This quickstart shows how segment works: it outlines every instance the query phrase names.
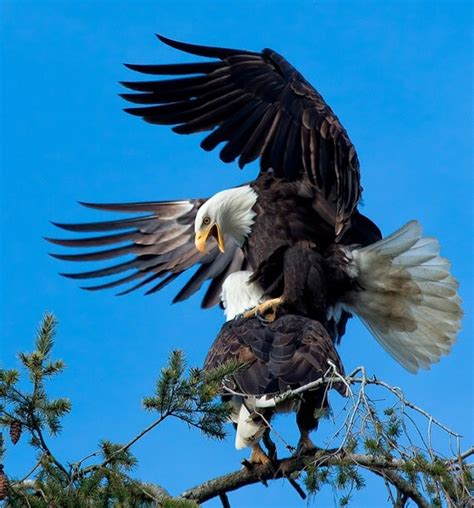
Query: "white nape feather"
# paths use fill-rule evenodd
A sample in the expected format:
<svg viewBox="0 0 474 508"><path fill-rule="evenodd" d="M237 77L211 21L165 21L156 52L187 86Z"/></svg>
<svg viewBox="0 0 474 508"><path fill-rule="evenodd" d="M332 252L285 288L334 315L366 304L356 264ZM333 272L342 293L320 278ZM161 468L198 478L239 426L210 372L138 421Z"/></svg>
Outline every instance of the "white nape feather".
<svg viewBox="0 0 474 508"><path fill-rule="evenodd" d="M201 229L204 217L209 217L212 223L218 223L224 235L232 238L239 247L243 245L246 238L250 233L256 213L253 209L259 195L248 185L229 189L217 193L205 202L198 210L195 221L195 233Z"/></svg>
<svg viewBox="0 0 474 508"><path fill-rule="evenodd" d="M457 291L458 284L451 274L449 261L439 256L440 245L436 239L422 236L422 228L418 222L411 221L393 234L367 247L351 250L352 262L358 271L357 280L363 290L350 292L344 298L343 304L346 309L358 315L366 326L390 355L409 371L415 374L419 368L427 369L450 351L460 329L462 316L461 301Z"/></svg>
<svg viewBox="0 0 474 508"><path fill-rule="evenodd" d="M248 271L238 271L229 275L225 280L222 286L221 300L224 307L224 312L227 321L234 319L235 317L256 306L262 299L263 295L263 291L257 283L249 282L252 272Z"/></svg>

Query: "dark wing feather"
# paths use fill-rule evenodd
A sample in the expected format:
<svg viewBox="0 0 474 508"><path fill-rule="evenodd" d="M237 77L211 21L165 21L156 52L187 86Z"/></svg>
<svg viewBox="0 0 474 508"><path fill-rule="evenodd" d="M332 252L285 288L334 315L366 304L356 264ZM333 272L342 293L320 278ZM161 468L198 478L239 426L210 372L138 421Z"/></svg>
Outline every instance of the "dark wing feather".
<svg viewBox="0 0 474 508"><path fill-rule="evenodd" d="M213 369L231 360L246 364L246 368L235 376L235 382L239 391L251 395L272 394L303 386L319 379L330 369L329 361L335 365L339 373L344 374L343 365L330 337L324 327L319 323L304 317L293 315L284 315L271 324L266 324L257 319L237 319L227 322L222 328L210 349L204 364L204 369ZM334 387L342 394L346 393L344 385L335 383Z"/></svg>
<svg viewBox="0 0 474 508"><path fill-rule="evenodd" d="M149 123L175 125L173 129L176 133L187 134L203 131L213 131L200 143L203 149L212 150L220 143L226 143L219 156L225 163L238 159L240 168L260 157L261 173L271 168L277 176L292 180L307 180L332 201L336 214L336 234L339 235L360 199L361 190L358 158L354 148L343 126L319 93L305 80L303 76L280 55L267 48L261 52L201 46L179 42L158 36L161 41L176 49L213 60L205 62L163 65L126 65L132 70L151 75L182 76L177 78L140 82L124 82L124 86L136 92L121 95L126 100L144 106L125 109L129 113L140 116Z"/></svg>
<svg viewBox="0 0 474 508"><path fill-rule="evenodd" d="M330 369L330 362L334 364L340 374L345 374L342 362L327 331L319 322L298 316L285 316L275 322L272 331L278 339L272 350L271 361L271 371L273 375L278 377L281 390L303 386L320 378ZM344 385L335 383L334 387L342 394L346 393Z"/></svg>
<svg viewBox="0 0 474 508"><path fill-rule="evenodd" d="M69 278L81 280L115 276L126 272L125 276L83 288L92 291L111 288L130 283L135 283L118 294L125 294L143 287L147 287L146 294L155 293L178 277L182 273L196 265L200 265L196 272L177 295L174 301L182 301L198 291L207 280L212 281L202 302L203 307L210 307L219 303L222 282L227 275L242 268L244 261L243 251L228 241L225 254L221 254L214 243L207 254L203 255L196 250L194 243L194 222L197 211L205 199L194 200L117 204L100 204L80 203L87 207L107 211L148 214L140 217L101 222L77 224L52 223L59 228L76 233L102 233L95 236L62 239L46 238L49 242L57 245L79 249L102 248L91 252L83 252L71 254L51 254L56 258L67 261L82 262L99 261L134 256L120 263L88 271L61 274Z"/></svg>
<svg viewBox="0 0 474 508"><path fill-rule="evenodd" d="M244 366L244 370L234 376L235 388L242 393L253 395L275 392L277 385L271 383L268 366L268 355L272 336L258 319L243 319L230 321L224 324L209 351L204 364L204 369L212 369L232 360Z"/></svg>

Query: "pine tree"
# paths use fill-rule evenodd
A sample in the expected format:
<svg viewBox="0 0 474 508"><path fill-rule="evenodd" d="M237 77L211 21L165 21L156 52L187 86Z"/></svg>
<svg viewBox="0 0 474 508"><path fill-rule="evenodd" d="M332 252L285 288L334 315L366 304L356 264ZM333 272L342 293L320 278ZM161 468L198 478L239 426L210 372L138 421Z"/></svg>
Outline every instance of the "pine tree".
<svg viewBox="0 0 474 508"><path fill-rule="evenodd" d="M44 381L64 371L64 361L52 359L56 321L52 314L46 314L38 330L33 353L19 353L23 371L0 369L0 426L9 433L13 446L20 439L22 432L28 435L30 445L38 451L38 461L27 477L22 479L8 478L0 464L0 500L5 500L5 507L97 506L191 508L213 497L220 497L224 507L231 506L226 492L254 483L285 477L302 498L316 495L320 490L329 486L339 497L340 507L350 504L352 492L365 488L365 479L360 471L368 471L384 478L393 506L403 507L411 500L419 506L470 506L474 487L472 470L466 459L474 454L474 447L449 459L436 454L431 443L416 443L416 437L409 434L407 421L414 421L409 410L426 419L430 430L434 424L450 438L461 438L422 409L406 400L400 390L374 378L368 378L361 367L343 379L332 371L316 383L331 385L343 381L351 392L337 448L310 451L301 456L291 456L268 465L254 466L208 481L173 498L163 487L143 483L132 477L137 461L130 449L168 418L175 418L201 431L207 437L220 439L224 437L230 409L220 398L223 382L245 366L234 364L223 365L214 371L204 372L196 368L188 368L182 351L172 351L167 365L160 372L152 395L144 398L143 407L155 417L148 426L124 444L104 440L99 443L98 450L81 459L64 463L55 456L48 444L47 433L53 436L60 433L62 418L71 411L71 402L66 398L49 398ZM370 387L382 388L393 400L384 407L374 402L367 393ZM30 383L30 392L20 388L20 379L26 374ZM4 462L5 448L3 438L0 433L0 462ZM283 399L300 395L289 391L279 397ZM303 481L305 490L298 484L299 479Z"/></svg>

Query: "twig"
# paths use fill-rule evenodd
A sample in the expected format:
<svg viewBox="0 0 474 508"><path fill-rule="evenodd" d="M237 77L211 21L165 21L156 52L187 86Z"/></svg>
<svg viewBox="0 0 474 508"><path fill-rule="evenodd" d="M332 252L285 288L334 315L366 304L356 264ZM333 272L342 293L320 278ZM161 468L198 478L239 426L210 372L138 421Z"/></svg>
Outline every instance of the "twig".
<svg viewBox="0 0 474 508"><path fill-rule="evenodd" d="M96 457L100 452L98 451L94 451L96 452L93 452L84 457L77 462L72 465L75 467L78 471L83 463L91 458Z"/></svg>
<svg viewBox="0 0 474 508"><path fill-rule="evenodd" d="M301 487L296 480L292 478L288 478L288 481L300 496L302 500L305 500L307 496L303 489Z"/></svg>
<svg viewBox="0 0 474 508"><path fill-rule="evenodd" d="M393 471L384 471L380 474L389 480L397 489L401 493L401 497L405 496L410 498L416 503L419 508L430 508L430 503L425 500L425 499L416 487L415 484L407 481L404 478ZM374 472L377 472L373 469L370 469Z"/></svg>
<svg viewBox="0 0 474 508"><path fill-rule="evenodd" d="M98 469L104 467L110 463L117 455L129 449L140 439L146 434L152 430L171 414L166 412L132 439L127 443L117 450L109 457L99 464L94 464L83 469L78 472L82 476ZM100 452L94 452L94 453L82 460L84 460L88 458L98 454Z"/></svg>
<svg viewBox="0 0 474 508"><path fill-rule="evenodd" d="M231 506L228 498L226 493L224 492L219 495L223 508L231 508Z"/></svg>
<svg viewBox="0 0 474 508"><path fill-rule="evenodd" d="M394 499L390 483L386 480L388 479L384 478L384 483L388 493L388 496L392 504L395 508L397 508L397 501ZM398 500L398 495L397 498Z"/></svg>
<svg viewBox="0 0 474 508"><path fill-rule="evenodd" d="M351 384L370 385L374 385L383 387L399 398L403 404L426 417L426 418L449 434L456 437L461 437L461 435L453 431L420 407L405 399L404 395L400 388L392 386L375 378L366 378L364 369L360 367L353 372L363 372L362 377L357 377L350 375L344 378L347 383ZM293 398L307 391L329 383L334 383L341 382L341 374L331 376L326 376L293 390L289 390L281 394L268 394L264 401L262 397L256 400L256 407L261 408L270 407L274 407L289 398ZM256 397L235 391L224 385L223 389L228 393L242 397L246 400Z"/></svg>
<svg viewBox="0 0 474 508"><path fill-rule="evenodd" d="M267 427L267 429L271 430L275 435L283 444L285 447L289 452L294 451L295 447L294 447L288 443L280 433L272 426L270 421L261 413L259 411L255 411L254 413L259 416Z"/></svg>
<svg viewBox="0 0 474 508"><path fill-rule="evenodd" d="M38 468L41 464L45 454L43 453L38 460L34 467L20 480L14 483L17 484L21 484L25 482Z"/></svg>
<svg viewBox="0 0 474 508"><path fill-rule="evenodd" d="M40 426L36 423L36 418L32 410L30 408L30 414L32 426L30 430L33 435L39 440L40 445L44 452L53 462L61 471L66 477L69 481L71 479L69 473L63 465L56 458L52 453L47 445L41 430Z"/></svg>
<svg viewBox="0 0 474 508"><path fill-rule="evenodd" d="M472 455L474 455L474 447L471 447L465 451L464 452L459 454L458 456L453 458L446 461L447 464L452 464L459 461L459 462L467 458Z"/></svg>

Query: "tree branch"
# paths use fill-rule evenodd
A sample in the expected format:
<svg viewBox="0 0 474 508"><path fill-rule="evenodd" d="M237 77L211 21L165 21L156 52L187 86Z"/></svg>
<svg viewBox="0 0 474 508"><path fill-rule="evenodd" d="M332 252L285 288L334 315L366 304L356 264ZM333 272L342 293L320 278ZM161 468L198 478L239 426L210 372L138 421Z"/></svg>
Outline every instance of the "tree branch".
<svg viewBox="0 0 474 508"><path fill-rule="evenodd" d="M394 395L406 406L426 417L430 422L435 424L449 434L460 439L460 434L453 431L426 411L406 399L401 389L397 387L392 386L385 382L380 380L375 377L367 378L364 367L358 367L350 374L344 377L331 367L325 375L317 380L302 386L296 389L287 391L277 395L256 401L256 408L275 407L282 402L289 398L294 398L305 392L324 385L330 385L343 382L350 391L350 385L357 384L364 386L369 385L381 386L389 391ZM233 390L226 386L223 387L225 392L248 399L248 395ZM355 377L358 372L362 373L362 377Z"/></svg>
<svg viewBox="0 0 474 508"><path fill-rule="evenodd" d="M216 405L213 400L221 383L232 370L228 367L222 368L207 380L201 378L198 370L191 370L189 378L183 378L185 366L183 355L176 350L170 357L170 366L162 370L154 396L144 399L145 408L160 412L158 418L125 444L119 445L104 441L101 449L70 465L69 471L54 457L44 438L43 426L55 432L60 428L57 421L70 407L65 403L60 407L49 401L40 382L50 367L36 364L49 354L53 341L37 343L38 352L23 356L24 366L31 371L34 386L32 396L24 396L14 386L20 376L15 371L3 372L1 379L2 398L14 409L0 419L1 426L8 427L15 421L22 422L31 434L32 444L43 452L41 459L23 480L11 483L10 490L29 506L35 495L41 496L47 504L70 489L72 495L98 496L108 502L125 494L132 505L137 500L154 501L157 506L165 506L168 500L203 503L214 498L219 498L223 508L230 508L228 493L248 485L279 479L287 480L304 500L305 493L294 479L303 474L307 492L315 495L325 484L344 494L340 501L349 499L351 492L364 486L363 469L383 479L392 505L396 508L403 508L409 500L422 508L428 508L433 503L462 506L471 498L473 481L472 466L464 461L474 455L474 446L462 452L460 442L461 437L424 410L407 400L401 390L373 377L368 378L362 366L347 376L341 375L332 363L322 378L301 387L268 397L254 397L236 393L223 385L224 392L242 396L249 403L249 410L260 416L267 426L268 451L275 447L268 434L272 430L291 453L292 447L272 426L271 421L259 413L261 409L275 407L290 398L300 397L303 392L322 387L327 391L335 386L346 386L346 403L334 420L336 430L323 449L314 449L304 454L270 462L264 465L253 464L241 470L207 481L184 492L177 498L157 486L144 485L125 474L136 461L129 453L130 448L169 416L173 416L215 437L223 437L222 425L229 414L225 405ZM432 435L434 425L445 432L449 441L450 457L442 456L433 448ZM365 389L370 385L381 387L390 393L382 409L378 407ZM101 463L82 467L84 462L101 454ZM41 466L40 482L27 479ZM423 436L419 421L427 423L427 438ZM414 440L410 436L413 427L417 433ZM95 481L95 492L88 491ZM456 441L456 449L451 445L454 437ZM67 482L61 480L64 473Z"/></svg>
<svg viewBox="0 0 474 508"><path fill-rule="evenodd" d="M213 498L251 484L283 478L287 478L291 475L302 471L312 463L317 467L340 465L357 465L385 477L400 491L409 497L422 508L427 508L429 504L415 487L394 472L404 465L405 461L394 459L390 460L365 454L347 453L343 450L333 454L329 454L324 450L317 450L316 452L312 451L302 455L279 460L267 465L256 465L251 469L245 468L205 482L182 493L180 497L202 503Z"/></svg>
<svg viewBox="0 0 474 508"><path fill-rule="evenodd" d="M31 426L31 432L33 436L37 439L39 443L41 448L46 456L52 461L65 476L70 481L70 474L62 464L53 454L49 448L45 440L42 432L41 427L38 423L33 409L30 410Z"/></svg>
<svg viewBox="0 0 474 508"><path fill-rule="evenodd" d="M430 500L426 498L423 488L404 476L403 471L411 470L423 474L423 458L414 446L407 450L397 443L396 418L394 425L393 435L386 434L382 423L376 414L364 390L367 385L381 386L395 396L401 406L400 415L409 417L403 408L409 408L418 413L428 420L428 432L429 446L425 444L432 462L428 467L439 461L448 466L461 462L474 453L474 447L462 453L459 449L459 434L453 431L424 410L407 400L401 390L375 378L367 378L364 367L357 368L349 375L344 377L336 371L335 366L331 366L322 378L297 389L278 394L271 398L249 399L250 405L254 404L254 411L258 414L258 409L277 406L286 399L297 397L302 393L322 385L332 386L336 383L345 383L352 407L342 427L335 435L335 437L345 428L344 439L338 448L313 451L303 455L279 460L267 465L257 465L210 480L183 492L180 497L202 503L208 500L248 485L281 478L291 479L291 474L304 472L309 466L313 468L337 466L341 467L354 466L365 469L381 477L396 489L397 499L392 502L395 506L403 506L409 498L419 507L426 508L430 506ZM431 445L431 433L433 423L449 435L457 439L458 449L455 456L444 460L434 454ZM354 437L356 431L360 440L371 439L379 451L366 448L367 454L355 453L355 449L348 446L350 437ZM248 398L243 394L233 391L224 385L225 392ZM359 385L360 389L356 397L351 389L351 385ZM373 433L368 432L367 422L374 427ZM359 431L353 430L359 418ZM384 438L388 449L384 449L381 442ZM391 451L396 452L396 457L391 456ZM437 496L441 500L441 494L438 489ZM435 488L440 487L435 479ZM412 421L418 431L416 424Z"/></svg>
<svg viewBox="0 0 474 508"><path fill-rule="evenodd" d="M386 470L382 472L379 475L385 478L396 487L399 494L399 499L404 500L410 498L416 503L418 507L423 508L430 508L431 504L424 498L414 484L409 482L399 475L393 471L388 471ZM372 471L378 474L375 469L369 468Z"/></svg>

